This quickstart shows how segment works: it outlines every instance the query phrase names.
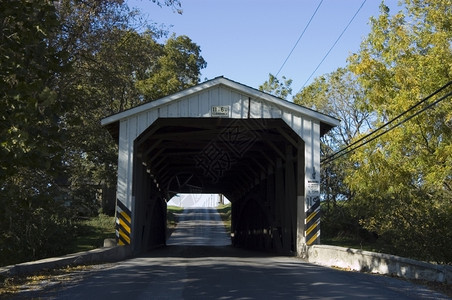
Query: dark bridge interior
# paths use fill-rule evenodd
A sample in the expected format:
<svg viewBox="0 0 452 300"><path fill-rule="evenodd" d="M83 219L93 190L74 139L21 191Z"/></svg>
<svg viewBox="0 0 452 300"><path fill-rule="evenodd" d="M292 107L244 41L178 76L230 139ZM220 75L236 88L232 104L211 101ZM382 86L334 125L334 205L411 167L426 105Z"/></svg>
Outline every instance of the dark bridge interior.
<svg viewBox="0 0 452 300"><path fill-rule="evenodd" d="M233 245L256 249L263 249L281 253L291 253L296 251L297 217L297 196L304 196L304 142L282 119L178 118L163 118L156 121L135 140L134 149L134 164L133 191L136 212L134 238L135 249L145 251L165 242L166 214L166 202L177 193L222 193L232 202L232 217Z"/></svg>

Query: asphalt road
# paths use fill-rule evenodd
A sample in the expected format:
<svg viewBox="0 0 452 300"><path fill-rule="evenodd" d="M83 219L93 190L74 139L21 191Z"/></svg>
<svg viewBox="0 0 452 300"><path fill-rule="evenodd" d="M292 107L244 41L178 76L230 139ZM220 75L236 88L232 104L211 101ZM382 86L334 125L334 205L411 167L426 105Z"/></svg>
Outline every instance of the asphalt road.
<svg viewBox="0 0 452 300"><path fill-rule="evenodd" d="M94 268L69 274L59 284L46 286L43 290L21 294L21 298L58 299L206 299L394 299L448 299L442 295L405 281L387 277L343 271L313 265L293 257L277 256L230 247L230 242L218 215L214 209L188 209L182 215L178 226L165 248L158 249L139 257L113 264L98 265Z"/></svg>

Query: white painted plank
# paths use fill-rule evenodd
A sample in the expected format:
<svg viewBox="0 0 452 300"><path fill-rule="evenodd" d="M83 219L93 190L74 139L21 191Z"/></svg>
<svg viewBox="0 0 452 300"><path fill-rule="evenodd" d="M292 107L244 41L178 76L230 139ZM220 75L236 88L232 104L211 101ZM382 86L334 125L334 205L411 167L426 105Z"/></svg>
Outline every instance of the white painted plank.
<svg viewBox="0 0 452 300"><path fill-rule="evenodd" d="M292 115L290 112L284 111L283 110L282 119L287 123L289 127L293 128Z"/></svg>
<svg viewBox="0 0 452 300"><path fill-rule="evenodd" d="M158 116L158 111L156 110L150 110L152 111L148 111L148 122L147 126L149 127L151 125L157 120Z"/></svg>
<svg viewBox="0 0 452 300"><path fill-rule="evenodd" d="M293 118L293 125L292 129L302 138L303 134L302 130L303 128L303 123L302 125L303 119L302 120L301 116L294 115Z"/></svg>
<svg viewBox="0 0 452 300"><path fill-rule="evenodd" d="M172 102L167 105L168 109L168 117L178 117L179 113L179 105L180 101L175 101L173 102Z"/></svg>
<svg viewBox="0 0 452 300"><path fill-rule="evenodd" d="M137 136L141 134L146 128L147 130L148 124L148 116L146 112L144 112L137 115L138 126L137 129Z"/></svg>
<svg viewBox="0 0 452 300"><path fill-rule="evenodd" d="M199 94L196 94L194 95L188 99L189 105L189 116L192 117L198 117L201 115L199 105Z"/></svg>
<svg viewBox="0 0 452 300"><path fill-rule="evenodd" d="M305 119L303 121L303 140L305 144L305 171L306 177L307 178L312 174L313 169L313 152L312 154L313 148L312 128L312 124L311 120ZM307 180L306 178L306 184L307 184Z"/></svg>
<svg viewBox="0 0 452 300"><path fill-rule="evenodd" d="M272 106L272 108L271 112L272 118L282 118L282 111L279 107L275 106Z"/></svg>
<svg viewBox="0 0 452 300"><path fill-rule="evenodd" d="M261 118L262 104L261 102L255 99L251 99L250 108L250 117L253 118Z"/></svg>
<svg viewBox="0 0 452 300"><path fill-rule="evenodd" d="M221 88L219 90L219 100L218 105L225 106L229 106L230 108L231 102L231 92L229 89Z"/></svg>
<svg viewBox="0 0 452 300"><path fill-rule="evenodd" d="M129 150L128 143L128 136L127 119L120 122L118 150L118 169L117 192L117 199L120 201L130 209L131 208L130 203L127 203L127 182L128 160L129 156L128 154Z"/></svg>
<svg viewBox="0 0 452 300"><path fill-rule="evenodd" d="M158 108L158 112L159 118L164 118L168 117L168 106L166 105L163 106Z"/></svg>
<svg viewBox="0 0 452 300"><path fill-rule="evenodd" d="M186 98L179 101L179 117L188 117L190 116L189 105L189 99L186 99Z"/></svg>
<svg viewBox="0 0 452 300"><path fill-rule="evenodd" d="M242 97L242 102L241 100L242 106L242 118L248 118L249 112L251 111L250 109L252 100L251 97L248 97L244 95Z"/></svg>
<svg viewBox="0 0 452 300"><path fill-rule="evenodd" d="M199 115L203 117L210 117L210 105L211 107L210 98L210 90L207 90L200 94L199 100L200 102L199 109L200 107Z"/></svg>
<svg viewBox="0 0 452 300"><path fill-rule="evenodd" d="M242 95L238 93L234 92L231 92L231 99L232 97L231 103L232 101L231 108L231 117L234 118L242 118L242 108L243 110L242 101Z"/></svg>
<svg viewBox="0 0 452 300"><path fill-rule="evenodd" d="M312 130L311 135L312 133L313 153L313 167L315 168L316 178L314 178L320 182L320 124L317 120L313 122Z"/></svg>
<svg viewBox="0 0 452 300"><path fill-rule="evenodd" d="M128 121L128 135L127 139L128 143L128 157L127 162L128 160L127 169L127 197L126 201L128 209L132 209L132 193L133 171L133 154L134 149L133 147L135 138L137 137L137 118L130 118L126 121Z"/></svg>
<svg viewBox="0 0 452 300"><path fill-rule="evenodd" d="M212 106L217 106L221 105L220 98L220 96L222 88L220 87L216 87L212 89L209 95L210 99L210 102L209 111L211 110ZM210 113L209 116L210 118Z"/></svg>
<svg viewBox="0 0 452 300"><path fill-rule="evenodd" d="M262 118L272 118L272 105L268 103L263 103L262 106Z"/></svg>

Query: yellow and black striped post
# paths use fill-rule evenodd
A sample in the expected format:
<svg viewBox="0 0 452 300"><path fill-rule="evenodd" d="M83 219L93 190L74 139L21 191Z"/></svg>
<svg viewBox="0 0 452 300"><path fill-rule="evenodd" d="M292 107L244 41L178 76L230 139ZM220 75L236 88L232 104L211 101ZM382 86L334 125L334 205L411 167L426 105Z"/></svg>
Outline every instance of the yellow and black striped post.
<svg viewBox="0 0 452 300"><path fill-rule="evenodd" d="M306 244L309 246L313 244L319 239L320 235L320 199L316 200L313 204L306 212L305 228Z"/></svg>
<svg viewBox="0 0 452 300"><path fill-rule="evenodd" d="M130 245L131 241L131 212L122 202L118 200L117 203L116 226L116 237L118 245Z"/></svg>

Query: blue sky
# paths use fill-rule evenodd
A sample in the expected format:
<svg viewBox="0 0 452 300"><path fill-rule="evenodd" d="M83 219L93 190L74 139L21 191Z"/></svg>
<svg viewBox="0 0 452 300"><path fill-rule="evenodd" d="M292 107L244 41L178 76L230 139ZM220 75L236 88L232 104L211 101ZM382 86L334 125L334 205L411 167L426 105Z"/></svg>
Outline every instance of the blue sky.
<svg viewBox="0 0 452 300"><path fill-rule="evenodd" d="M186 35L202 48L202 55L207 62L207 68L202 70L202 80L222 76L256 88L267 80L269 73L276 74L292 49L321 0L181 0L183 12L181 16L167 7L160 8L148 0L127 0L129 6L141 9L148 21L171 26L170 31L178 35ZM293 80L292 86L294 95L300 90L344 29L364 0L324 0L306 31L278 76L285 76ZM308 83L316 77L333 71L340 67L345 66L347 57L359 50L360 44L370 31L369 18L379 14L380 0L367 0L347 30ZM384 0L385 4L391 8L391 13L398 11L397 0Z"/></svg>

